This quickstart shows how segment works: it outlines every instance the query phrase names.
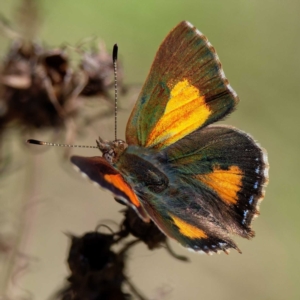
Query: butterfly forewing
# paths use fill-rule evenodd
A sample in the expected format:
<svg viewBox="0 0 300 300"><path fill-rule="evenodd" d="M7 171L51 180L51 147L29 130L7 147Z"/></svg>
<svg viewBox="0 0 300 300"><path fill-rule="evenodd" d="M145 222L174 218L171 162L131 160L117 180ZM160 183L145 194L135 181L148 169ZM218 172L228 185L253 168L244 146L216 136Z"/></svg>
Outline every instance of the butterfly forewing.
<svg viewBox="0 0 300 300"><path fill-rule="evenodd" d="M95 157L90 157L72 156L71 161L81 172L91 180L96 183L101 187L106 189L112 192L116 199L121 201L132 207L146 223L150 220L148 216L141 205L137 197L131 187L124 180L121 174L114 168L102 157L97 156Z"/></svg>
<svg viewBox="0 0 300 300"><path fill-rule="evenodd" d="M233 110L238 101L238 97L229 85L214 49L203 34L187 22L182 22L170 32L161 45L157 53L146 81L133 110L127 125L126 134L127 143L160 149L167 147L192 132L224 117Z"/></svg>

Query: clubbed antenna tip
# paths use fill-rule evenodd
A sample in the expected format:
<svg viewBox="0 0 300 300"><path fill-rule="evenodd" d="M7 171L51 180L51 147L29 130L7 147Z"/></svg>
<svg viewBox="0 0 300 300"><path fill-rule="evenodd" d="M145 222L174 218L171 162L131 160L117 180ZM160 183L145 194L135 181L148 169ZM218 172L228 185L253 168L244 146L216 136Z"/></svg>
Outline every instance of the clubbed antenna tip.
<svg viewBox="0 0 300 300"><path fill-rule="evenodd" d="M117 61L118 51L118 46L116 43L113 48L113 55L112 56L113 62Z"/></svg>
<svg viewBox="0 0 300 300"><path fill-rule="evenodd" d="M27 142L28 143L30 144L43 145L43 143L44 142L33 139L28 139Z"/></svg>

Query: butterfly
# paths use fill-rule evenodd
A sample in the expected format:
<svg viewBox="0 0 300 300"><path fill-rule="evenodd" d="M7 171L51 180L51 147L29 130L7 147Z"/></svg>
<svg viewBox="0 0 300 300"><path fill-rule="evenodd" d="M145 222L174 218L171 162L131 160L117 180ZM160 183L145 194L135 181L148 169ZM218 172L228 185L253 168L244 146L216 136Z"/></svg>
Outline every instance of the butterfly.
<svg viewBox="0 0 300 300"><path fill-rule="evenodd" d="M231 113L239 102L238 96L228 83L215 50L205 36L190 23L183 20L166 37L157 52L148 76L128 121L126 129L126 140L103 141L100 137L97 144L103 156L88 157L72 156L71 161L82 172L100 186L112 192L116 200L121 201L132 207L145 222L152 220L165 235L178 241L181 245L197 252L204 252L210 254L223 251L227 254L230 248L241 251L231 237L233 234L249 239L255 235L251 227L252 219L259 214L258 206L264 195L264 189L268 180L268 164L266 151L262 148L246 133L233 127L213 124Z"/></svg>

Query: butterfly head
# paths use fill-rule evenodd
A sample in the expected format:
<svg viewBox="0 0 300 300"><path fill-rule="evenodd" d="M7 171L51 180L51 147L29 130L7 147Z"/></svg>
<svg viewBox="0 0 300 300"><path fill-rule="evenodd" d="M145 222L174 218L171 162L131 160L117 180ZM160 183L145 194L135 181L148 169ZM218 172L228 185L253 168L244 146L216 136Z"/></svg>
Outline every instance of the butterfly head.
<svg viewBox="0 0 300 300"><path fill-rule="evenodd" d="M99 149L102 152L103 156L108 162L112 164L116 162L117 161L119 157L128 146L128 144L124 141L119 139L112 141L106 141L99 137L99 138L96 142Z"/></svg>

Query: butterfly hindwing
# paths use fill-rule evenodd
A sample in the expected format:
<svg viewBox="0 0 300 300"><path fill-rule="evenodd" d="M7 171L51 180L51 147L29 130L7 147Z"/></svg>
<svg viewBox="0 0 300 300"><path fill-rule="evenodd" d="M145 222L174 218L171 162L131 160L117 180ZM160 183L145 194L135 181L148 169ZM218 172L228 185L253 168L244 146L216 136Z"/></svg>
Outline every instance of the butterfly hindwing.
<svg viewBox="0 0 300 300"><path fill-rule="evenodd" d="M229 249L233 248L240 252L241 252L233 240L230 238L229 233L215 217L215 216L205 209L195 201L197 196L196 194L181 187L180 191L171 197L166 196L163 200L172 207L165 207L160 204L159 201L151 201L151 205L145 204L144 206L147 212L156 224L167 236L176 240L183 246L196 252L204 252L209 254L216 252L223 251L227 253ZM198 195L199 203L201 203L200 199L202 195Z"/></svg>
<svg viewBox="0 0 300 300"><path fill-rule="evenodd" d="M185 184L193 186L201 196L198 202L201 206L211 211L213 215L218 217L220 222L225 225L226 229L230 232L249 238L254 234L250 227L251 222L254 216L258 214L258 205L264 196L264 187L267 183L268 179L268 165L266 153L250 136L243 132L234 128L227 126L209 126L201 130L196 131L180 141L164 150L167 156L167 160L171 167L176 169L176 174L182 179Z"/></svg>
<svg viewBox="0 0 300 300"><path fill-rule="evenodd" d="M126 141L130 144L161 149L174 143L190 133L211 123L221 119L231 112L235 107L238 101L238 97L228 83L215 50L207 40L205 36L188 22L182 22L170 32L161 45L157 53L148 76L127 124L126 135Z"/></svg>

